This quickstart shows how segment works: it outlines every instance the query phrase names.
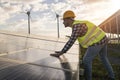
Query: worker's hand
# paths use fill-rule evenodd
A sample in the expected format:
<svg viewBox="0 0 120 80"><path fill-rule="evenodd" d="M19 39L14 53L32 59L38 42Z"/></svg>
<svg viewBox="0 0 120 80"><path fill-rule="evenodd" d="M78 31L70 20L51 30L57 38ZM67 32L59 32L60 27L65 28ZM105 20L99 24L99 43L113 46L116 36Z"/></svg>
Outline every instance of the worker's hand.
<svg viewBox="0 0 120 80"><path fill-rule="evenodd" d="M54 54L50 54L50 56L59 57L60 55L55 53Z"/></svg>
<svg viewBox="0 0 120 80"><path fill-rule="evenodd" d="M55 51L55 53L54 54L50 54L51 56L58 57L64 53L60 51Z"/></svg>
<svg viewBox="0 0 120 80"><path fill-rule="evenodd" d="M62 52L60 51L55 51L55 53L62 54Z"/></svg>

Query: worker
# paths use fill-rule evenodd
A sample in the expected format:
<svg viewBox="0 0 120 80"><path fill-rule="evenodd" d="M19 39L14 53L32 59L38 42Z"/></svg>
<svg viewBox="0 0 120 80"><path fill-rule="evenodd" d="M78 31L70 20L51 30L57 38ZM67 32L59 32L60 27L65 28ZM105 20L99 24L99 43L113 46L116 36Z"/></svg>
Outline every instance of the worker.
<svg viewBox="0 0 120 80"><path fill-rule="evenodd" d="M61 51L55 51L55 53L49 55L56 57L58 57L62 55L68 51L72 46L77 39L78 41L83 48L87 48L86 52L83 57L83 61L85 72L85 76L86 80L92 80L92 62L96 55L99 54L100 58L103 63L105 67L108 72L109 80L114 80L114 73L112 67L109 62L108 58L107 57L107 47L108 39L105 34L106 33L94 24L93 23L86 20L75 20L75 16L76 17L74 12L70 10L67 10L63 15L63 23L65 27L71 27L72 29L72 33L70 37L70 38Z"/></svg>

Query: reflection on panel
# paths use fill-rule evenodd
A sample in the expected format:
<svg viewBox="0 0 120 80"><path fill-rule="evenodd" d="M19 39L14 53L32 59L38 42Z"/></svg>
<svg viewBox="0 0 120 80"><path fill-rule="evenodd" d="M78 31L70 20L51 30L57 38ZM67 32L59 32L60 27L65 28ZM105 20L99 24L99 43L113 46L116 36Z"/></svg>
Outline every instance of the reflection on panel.
<svg viewBox="0 0 120 80"><path fill-rule="evenodd" d="M0 80L71 80L71 79L69 75L67 76L63 75L65 74L64 71L55 69L54 68L50 68L37 66L26 64L14 64L14 66L11 66L7 67L5 66L8 66L8 64L13 64L10 62L4 61L4 62L3 64L1 60L0 62L0 66L1 65L5 65L3 66L5 67L7 68L1 69L1 66L0 67ZM70 73L70 72L67 71L67 73L71 74Z"/></svg>
<svg viewBox="0 0 120 80"><path fill-rule="evenodd" d="M0 34L1 39L0 42L0 53L7 53L8 52L21 50L29 48L37 48L49 50L55 50L53 51L57 50L61 50L65 44L65 43L67 40L65 42L61 42L58 40L52 41L40 39L34 39L25 37L21 37L17 36L9 35ZM73 45L73 47L68 51L71 53L78 53L78 46L77 45Z"/></svg>
<svg viewBox="0 0 120 80"><path fill-rule="evenodd" d="M71 49L66 53L58 58L50 56L51 53L54 53L55 50L61 50L65 44L66 40L64 42L59 40L60 39L51 40L39 38L36 38L27 36L18 36L10 35L0 34L1 39L0 42L0 53L5 55L1 55L0 58L0 80L21 80L75 80L76 76L75 74L77 70L78 66L79 59L78 46L77 44L73 45ZM7 54L4 54L5 53Z"/></svg>

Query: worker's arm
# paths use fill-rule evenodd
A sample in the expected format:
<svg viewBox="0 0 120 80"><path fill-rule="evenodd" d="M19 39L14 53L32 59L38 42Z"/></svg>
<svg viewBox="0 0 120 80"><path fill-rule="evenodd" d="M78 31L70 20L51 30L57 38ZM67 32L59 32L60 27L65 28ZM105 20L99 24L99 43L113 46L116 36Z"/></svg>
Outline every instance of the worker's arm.
<svg viewBox="0 0 120 80"><path fill-rule="evenodd" d="M79 35L80 27L76 25L75 25L72 30L72 33L68 41L65 45L61 51L62 53L66 53L72 46L78 37Z"/></svg>
<svg viewBox="0 0 120 80"><path fill-rule="evenodd" d="M84 35L85 35L85 34L87 31L87 26L84 24L77 24L73 26L72 32L71 36L69 40L65 45L63 49L62 48L61 53L66 53L72 46L78 37L80 37Z"/></svg>
<svg viewBox="0 0 120 80"><path fill-rule="evenodd" d="M61 51L56 51L54 52L58 54L51 54L51 56L59 57L61 55L67 52L72 46L78 37L80 37L84 35L85 35L85 34L87 31L87 26L82 24L78 24L74 25L72 29L72 33L70 38Z"/></svg>

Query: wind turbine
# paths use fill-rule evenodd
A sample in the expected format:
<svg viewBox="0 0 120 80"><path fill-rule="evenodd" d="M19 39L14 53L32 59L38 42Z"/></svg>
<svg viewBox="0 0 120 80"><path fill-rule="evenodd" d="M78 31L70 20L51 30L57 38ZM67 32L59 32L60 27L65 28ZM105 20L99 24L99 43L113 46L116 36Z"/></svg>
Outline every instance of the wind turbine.
<svg viewBox="0 0 120 80"><path fill-rule="evenodd" d="M59 19L60 15L58 13L57 14L55 10L51 5L50 7L51 10L55 15L56 16L55 21L57 18L57 37L59 38L60 37L59 26Z"/></svg>
<svg viewBox="0 0 120 80"><path fill-rule="evenodd" d="M57 21L57 26L58 38L60 37L59 28L59 19L60 15L55 12L56 17Z"/></svg>
<svg viewBox="0 0 120 80"><path fill-rule="evenodd" d="M29 12L28 10L26 14L28 15L28 32L30 35L30 15L31 11L29 9Z"/></svg>
<svg viewBox="0 0 120 80"><path fill-rule="evenodd" d="M28 34L32 33L31 32L30 27L30 21L31 15L30 17L31 11L33 8L33 7L34 6L30 5L31 8L29 10L27 9L23 12L21 13L24 13L28 15ZM22 8L22 10L24 6L23 4Z"/></svg>

